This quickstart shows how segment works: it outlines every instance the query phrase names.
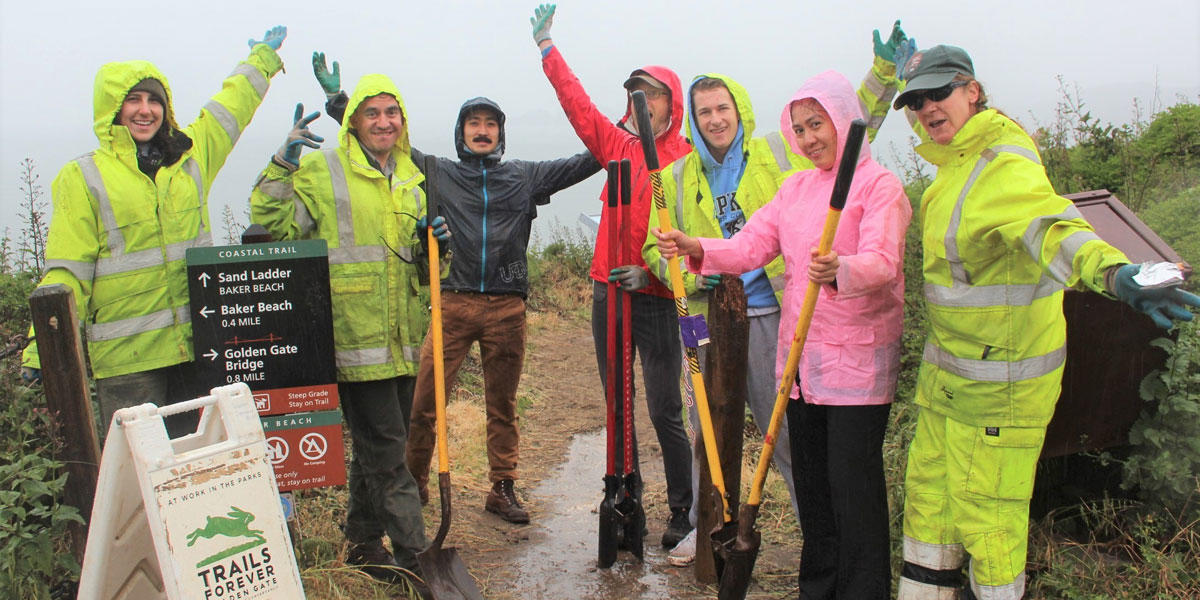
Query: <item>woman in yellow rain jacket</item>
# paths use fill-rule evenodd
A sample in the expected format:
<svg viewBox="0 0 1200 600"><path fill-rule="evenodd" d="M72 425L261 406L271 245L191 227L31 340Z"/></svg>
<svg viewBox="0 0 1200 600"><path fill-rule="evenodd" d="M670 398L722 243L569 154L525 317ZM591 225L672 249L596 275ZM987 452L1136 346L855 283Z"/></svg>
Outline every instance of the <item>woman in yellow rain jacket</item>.
<svg viewBox="0 0 1200 600"><path fill-rule="evenodd" d="M935 180L923 196L920 209L929 333L917 382L916 403L921 407L908 459L904 521L904 562L898 597L904 600L953 598L962 585L960 569L969 556L967 594L982 599L1017 599L1024 595L1028 513L1036 465L1059 392L1066 351L1066 326L1062 310L1063 288L1087 289L1124 300L1169 328L1170 318L1191 319L1184 305L1200 306L1200 299L1178 289L1144 289L1132 279L1139 269L1123 253L1101 240L1071 202L1054 193L1032 139L1012 119L989 107L967 52L953 46L937 46L915 54L902 69L908 84L894 105L906 108L923 142L916 151L939 168Z"/></svg>
<svg viewBox="0 0 1200 600"><path fill-rule="evenodd" d="M205 394L207 390L195 383L192 371L192 331L184 257L186 248L212 245L207 195L216 175L266 94L270 79L283 65L276 51L286 36L285 27L274 27L258 42L251 40L251 55L236 67L193 123L181 129L177 123L167 80L153 64L141 60L103 64L95 78L94 127L100 147L66 164L52 183L53 210L46 246L46 273L40 285L65 284L74 292L80 320L87 332L88 352L101 407L102 427L106 427L116 409L146 402L165 405ZM197 418L193 413L167 418L168 430L173 436L190 431ZM41 366L35 343L25 350L23 363L28 377L36 377Z"/></svg>

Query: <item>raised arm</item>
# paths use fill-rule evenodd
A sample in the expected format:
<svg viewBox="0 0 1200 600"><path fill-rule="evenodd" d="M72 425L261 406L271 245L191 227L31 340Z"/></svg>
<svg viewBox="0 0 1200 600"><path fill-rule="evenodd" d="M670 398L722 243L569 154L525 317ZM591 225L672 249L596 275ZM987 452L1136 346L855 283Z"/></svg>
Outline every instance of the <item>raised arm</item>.
<svg viewBox="0 0 1200 600"><path fill-rule="evenodd" d="M317 148L323 139L310 131L307 126L320 115L316 111L304 116L302 103L296 106L293 127L282 145L258 179L251 194L250 202L252 222L262 225L278 240L306 239L316 228L316 219L320 217L319 209L303 191L307 188L303 182L311 170L300 168L300 154L303 146Z"/></svg>
<svg viewBox="0 0 1200 600"><path fill-rule="evenodd" d="M185 132L194 142L193 157L201 163L201 171L205 177L204 185L207 190L245 128L249 123L268 90L270 78L282 68L282 62L277 52L286 37L286 27L278 26L268 30L261 41L250 39L251 51L249 57L238 65L223 82L221 90L204 105L198 118L185 128Z"/></svg>
<svg viewBox="0 0 1200 600"><path fill-rule="evenodd" d="M569 121L581 140L600 164L621 157L609 155L608 148L612 148L618 140L623 141L629 134L623 131L604 115L592 101L580 82L567 65L550 36L550 31L556 6L552 4L542 4L537 8L531 20L534 38L542 55L543 70L552 86Z"/></svg>

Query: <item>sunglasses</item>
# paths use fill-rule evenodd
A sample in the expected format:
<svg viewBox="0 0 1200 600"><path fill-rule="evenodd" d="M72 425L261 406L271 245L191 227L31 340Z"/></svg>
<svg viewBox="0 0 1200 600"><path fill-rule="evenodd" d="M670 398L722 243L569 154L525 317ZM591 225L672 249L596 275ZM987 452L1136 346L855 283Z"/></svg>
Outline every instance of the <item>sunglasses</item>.
<svg viewBox="0 0 1200 600"><path fill-rule="evenodd" d="M937 102L944 100L957 88L965 86L969 82L962 80L956 80L942 87L914 92L909 95L903 102L903 106L913 111L921 110L927 100Z"/></svg>

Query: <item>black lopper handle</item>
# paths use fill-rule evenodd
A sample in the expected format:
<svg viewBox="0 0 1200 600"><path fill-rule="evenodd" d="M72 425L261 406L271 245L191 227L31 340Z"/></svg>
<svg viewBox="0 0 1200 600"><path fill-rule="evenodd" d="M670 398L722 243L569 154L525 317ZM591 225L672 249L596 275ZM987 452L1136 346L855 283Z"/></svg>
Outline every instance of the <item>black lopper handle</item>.
<svg viewBox="0 0 1200 600"><path fill-rule="evenodd" d="M841 161L838 168L830 202L831 209L840 211L844 208L859 156L866 128L865 122L860 119L854 119L851 123L847 134Z"/></svg>
<svg viewBox="0 0 1200 600"><path fill-rule="evenodd" d="M639 90L632 93L632 99L639 137L641 142L648 170L656 172L659 168L659 162L655 145L653 132L644 92Z"/></svg>

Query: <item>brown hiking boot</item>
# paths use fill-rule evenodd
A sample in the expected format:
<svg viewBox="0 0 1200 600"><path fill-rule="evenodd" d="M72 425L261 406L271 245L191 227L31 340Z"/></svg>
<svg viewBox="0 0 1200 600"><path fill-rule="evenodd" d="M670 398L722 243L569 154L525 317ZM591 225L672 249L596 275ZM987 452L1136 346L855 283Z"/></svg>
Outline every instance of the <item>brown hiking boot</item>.
<svg viewBox="0 0 1200 600"><path fill-rule="evenodd" d="M385 549L380 539L369 542L359 543L351 543L346 559L346 564L356 566L363 572L375 579L393 584L401 583L407 579L406 575L395 559L392 553Z"/></svg>
<svg viewBox="0 0 1200 600"><path fill-rule="evenodd" d="M487 511L497 514L506 521L518 524L527 524L530 520L528 513L521 505L514 492L514 483L512 479L503 479L496 482L486 498L485 507Z"/></svg>

